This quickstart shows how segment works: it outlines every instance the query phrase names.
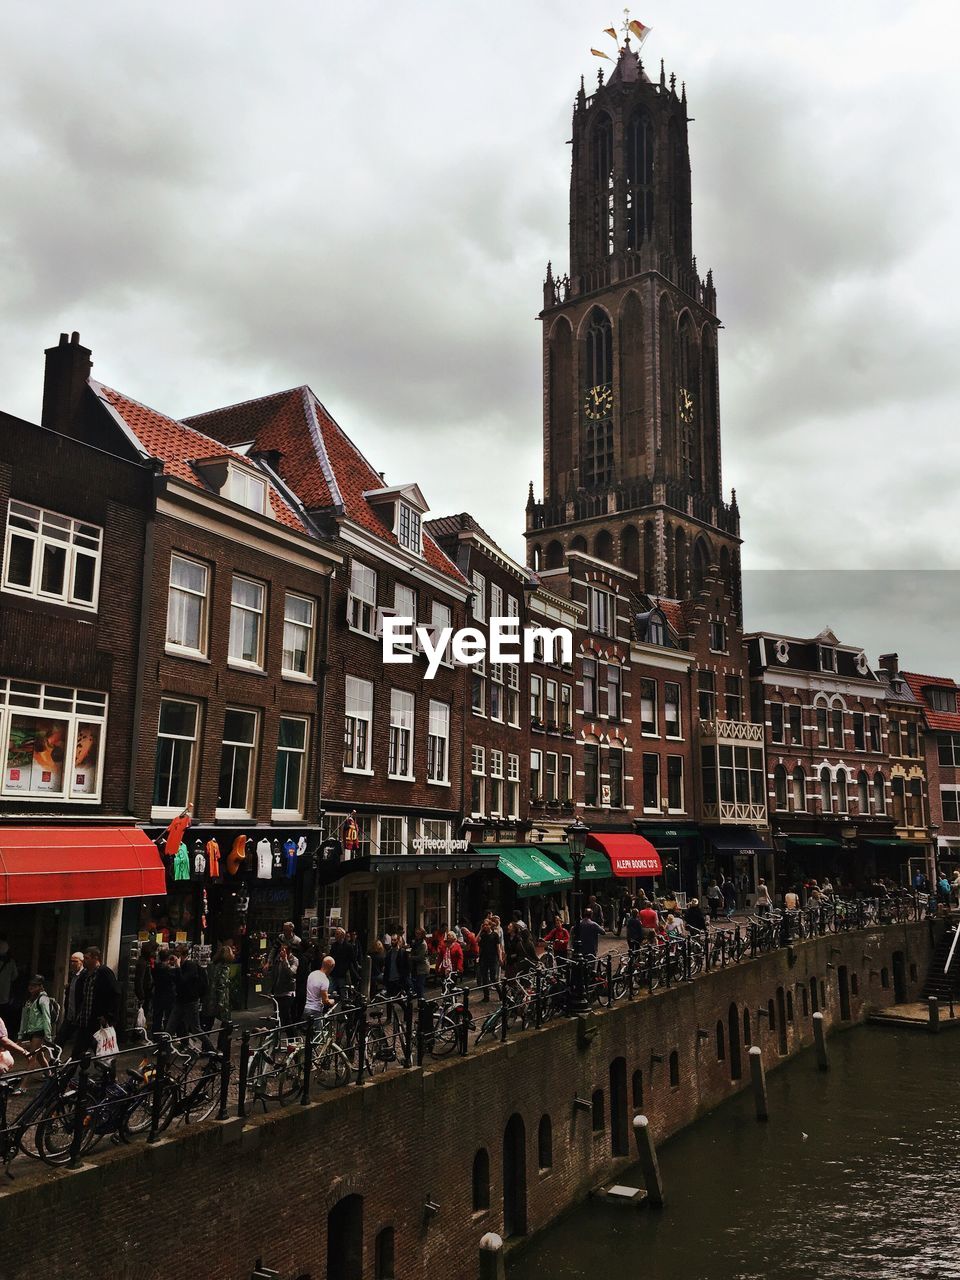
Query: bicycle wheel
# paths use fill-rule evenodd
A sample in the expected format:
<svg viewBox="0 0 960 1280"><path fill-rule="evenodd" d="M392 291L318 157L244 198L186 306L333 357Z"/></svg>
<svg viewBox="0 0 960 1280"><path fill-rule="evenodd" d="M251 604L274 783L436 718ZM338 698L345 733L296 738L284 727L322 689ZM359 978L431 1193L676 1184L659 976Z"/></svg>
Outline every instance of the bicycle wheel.
<svg viewBox="0 0 960 1280"><path fill-rule="evenodd" d="M460 1033L459 1024L449 1014L443 1014L435 1024L430 1052L433 1057L440 1058L448 1056L457 1048Z"/></svg>
<svg viewBox="0 0 960 1280"><path fill-rule="evenodd" d="M120 1120L119 1131L122 1141L129 1143L149 1133L152 1125L154 1101L154 1092L152 1087L148 1087L132 1097ZM172 1082L166 1081L161 1086L158 1132L162 1131L168 1127L172 1120L177 1098L177 1091Z"/></svg>
<svg viewBox="0 0 960 1280"><path fill-rule="evenodd" d="M185 1124L200 1123L208 1119L219 1103L219 1079L216 1073L208 1073L199 1079L185 1101L180 1113L181 1120Z"/></svg>
<svg viewBox="0 0 960 1280"><path fill-rule="evenodd" d="M52 1165L63 1165L69 1161L74 1137L75 1121L75 1097L70 1096L58 1100L38 1123L35 1132L35 1144L38 1155L46 1163ZM91 1149L97 1137L90 1116L86 1116L84 1126L84 1131L81 1147L81 1154Z"/></svg>
<svg viewBox="0 0 960 1280"><path fill-rule="evenodd" d="M343 1086L348 1082L351 1070L350 1064L345 1053L336 1043L328 1042L320 1046L314 1060L314 1075L323 1087L330 1089Z"/></svg>
<svg viewBox="0 0 960 1280"><path fill-rule="evenodd" d="M394 1055L390 1040L383 1026L378 1023L368 1028L365 1053L365 1061L366 1069L370 1074L386 1071L387 1065Z"/></svg>

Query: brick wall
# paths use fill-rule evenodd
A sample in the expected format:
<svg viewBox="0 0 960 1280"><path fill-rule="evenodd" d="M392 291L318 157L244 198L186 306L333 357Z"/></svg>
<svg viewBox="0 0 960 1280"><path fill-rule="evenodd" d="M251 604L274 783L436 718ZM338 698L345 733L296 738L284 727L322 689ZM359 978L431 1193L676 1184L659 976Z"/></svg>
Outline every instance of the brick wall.
<svg viewBox="0 0 960 1280"><path fill-rule="evenodd" d="M579 1047L577 1020L561 1021L470 1057L388 1074L363 1089L348 1088L304 1109L295 1106L241 1123L213 1124L175 1141L106 1152L82 1172L52 1176L31 1170L0 1194L0 1237L4 1240L1 1280L34 1274L38 1260L50 1276L149 1280L186 1267L210 1280L246 1278L258 1257L285 1276L326 1276L327 1214L345 1195L363 1196L363 1280L373 1280L375 1238L383 1226L395 1230L396 1275L413 1278L474 1275L479 1237L503 1229L503 1135L513 1114L524 1121L528 1231L540 1230L602 1180L626 1168L630 1159L611 1155L610 1067L624 1059L627 1120L642 1105L658 1143L747 1084L749 1072L744 1051L742 1081L732 1081L728 1030L731 1007L742 1036L744 1009L768 1070L782 1060L777 992L792 996L793 1020L785 1022L787 1054L812 1043L808 990L815 979L828 1027L840 1026L838 976L845 966L851 983L850 1022L862 1019L869 1007L893 1004L894 992L881 984L895 951L903 952L910 997L917 998L931 950L929 925L909 925L816 940L602 1012L588 1047ZM490 1208L473 1212L472 1163L480 1146L489 1151ZM552 1165L538 1168L538 1128L544 1114L552 1121ZM590 1100L597 1089L603 1093L603 1126L594 1133L591 1114L574 1106L574 1098ZM437 1216L426 1223L423 1210L428 1198L440 1205ZM724 1059L717 1060L717 1021L724 1025ZM773 1001L774 1027L755 1014ZM670 1083L670 1055L677 1052L677 1084ZM642 1104L634 1091L636 1078L642 1082Z"/></svg>

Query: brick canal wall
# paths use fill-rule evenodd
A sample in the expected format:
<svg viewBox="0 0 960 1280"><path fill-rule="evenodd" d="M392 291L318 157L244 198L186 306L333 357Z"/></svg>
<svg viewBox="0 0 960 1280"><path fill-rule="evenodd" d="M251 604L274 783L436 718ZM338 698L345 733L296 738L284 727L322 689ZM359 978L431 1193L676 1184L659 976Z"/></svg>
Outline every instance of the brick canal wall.
<svg viewBox="0 0 960 1280"><path fill-rule="evenodd" d="M827 937L698 978L695 982L620 1005L586 1021L564 1020L468 1057L382 1076L365 1088L336 1091L307 1108L292 1106L246 1122L213 1123L169 1142L111 1150L81 1171L35 1177L31 1169L0 1193L0 1280L35 1274L145 1280L183 1272L209 1280L246 1280L258 1256L285 1279L327 1277L328 1214L344 1233L337 1246L342 1262L328 1280L374 1280L379 1276L417 1280L475 1275L477 1243L484 1231L504 1232L504 1162L523 1171L505 1183L526 1193L507 1195L506 1212L528 1233L541 1229L600 1182L628 1166L629 1117L642 1106L658 1143L749 1084L743 1018L749 1019L749 1042L761 1045L768 1070L812 1041L813 994L829 1028L860 1021L870 1009L894 1004L895 973L901 966L907 999L918 999L931 952L931 926L916 923ZM474 1162L482 1148L489 1164L489 1208L474 1210ZM363 1240L358 1270L349 1259L350 1238ZM385 1254L392 1230L395 1261L390 1269ZM849 1009L840 1009L843 986L849 993ZM739 1047L743 1076L734 1078Z"/></svg>

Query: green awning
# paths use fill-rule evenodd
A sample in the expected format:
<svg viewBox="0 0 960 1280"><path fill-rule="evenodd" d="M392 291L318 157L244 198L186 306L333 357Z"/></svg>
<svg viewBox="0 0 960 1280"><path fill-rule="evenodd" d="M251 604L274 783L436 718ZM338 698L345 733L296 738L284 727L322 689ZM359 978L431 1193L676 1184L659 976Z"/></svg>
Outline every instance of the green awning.
<svg viewBox="0 0 960 1280"><path fill-rule="evenodd" d="M874 847L901 847L905 849L919 847L923 849L923 843L903 840L895 837L863 837L862 843Z"/></svg>
<svg viewBox="0 0 960 1280"><path fill-rule="evenodd" d="M498 847L498 860L497 869L516 885L521 896L535 895L563 887L570 883L572 878L565 869L557 865L533 846Z"/></svg>
<svg viewBox="0 0 960 1280"><path fill-rule="evenodd" d="M585 854L580 873L580 880L594 880L611 878L613 873L606 855L596 850L588 849ZM573 876L573 865L565 845L558 843L540 845L539 848L568 873L571 881Z"/></svg>
<svg viewBox="0 0 960 1280"><path fill-rule="evenodd" d="M787 841L788 847L813 847L839 849L843 847L841 843L837 841L826 837L812 836L799 836L797 837L789 837Z"/></svg>

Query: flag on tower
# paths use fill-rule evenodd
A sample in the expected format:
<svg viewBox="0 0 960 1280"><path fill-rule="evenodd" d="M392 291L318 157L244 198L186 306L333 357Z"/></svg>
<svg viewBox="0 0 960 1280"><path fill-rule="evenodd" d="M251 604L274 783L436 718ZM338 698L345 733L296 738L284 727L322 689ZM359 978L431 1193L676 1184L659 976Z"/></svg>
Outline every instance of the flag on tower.
<svg viewBox="0 0 960 1280"><path fill-rule="evenodd" d="M637 39L641 46L649 34L652 28L643 24L637 20L631 20L629 23L629 30Z"/></svg>
<svg viewBox="0 0 960 1280"><path fill-rule="evenodd" d="M591 48L590 52L595 56L608 60L613 61L609 57L609 55L602 51L595 48Z"/></svg>

